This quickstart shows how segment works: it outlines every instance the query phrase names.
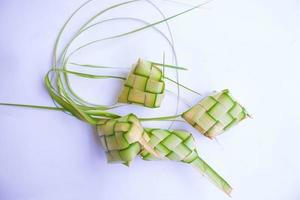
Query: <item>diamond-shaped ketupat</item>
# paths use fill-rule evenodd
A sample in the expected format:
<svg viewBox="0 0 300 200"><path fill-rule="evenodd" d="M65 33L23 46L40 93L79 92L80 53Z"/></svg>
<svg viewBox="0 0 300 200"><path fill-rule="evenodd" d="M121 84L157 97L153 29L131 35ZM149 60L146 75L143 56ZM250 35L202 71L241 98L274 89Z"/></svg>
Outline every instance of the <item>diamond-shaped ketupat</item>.
<svg viewBox="0 0 300 200"><path fill-rule="evenodd" d="M203 160L199 156L196 149L194 140L193 136L189 133L185 131L174 130L172 131L168 130L156 129L145 129L144 136L150 146L161 155L160 159L168 159L174 161L178 161L189 164L197 169L202 173L208 177L214 184L229 195L232 189L230 185L218 174ZM144 148L141 152L141 157L145 160L157 160L159 157L154 156L146 150Z"/></svg>
<svg viewBox="0 0 300 200"><path fill-rule="evenodd" d="M149 146L144 138L143 139L144 133L143 135L144 130L136 116L130 113L129 115L115 119L104 120L100 120L97 126L97 131L100 138L101 143L106 152L107 160L110 163L122 163L126 165L129 165L139 153L142 147L146 149L151 153L156 156L158 156L154 150Z"/></svg>
<svg viewBox="0 0 300 200"><path fill-rule="evenodd" d="M183 131L176 130L172 131L159 129L145 129L146 136L144 136L149 145L159 152L162 158L166 158L170 160L180 161L184 162L188 162L194 159L193 155L197 154L195 149L194 140L191 134L187 132ZM141 153L142 158L146 160L154 160L158 159L158 158L149 153L147 150L143 150Z"/></svg>
<svg viewBox="0 0 300 200"><path fill-rule="evenodd" d="M151 62L145 60L139 59L128 76L124 84L121 92L118 99L118 102L123 103L131 103L140 104L147 107L155 108L160 106L164 96L165 86L163 79L163 74L161 70Z"/></svg>
<svg viewBox="0 0 300 200"><path fill-rule="evenodd" d="M230 90L224 90L220 92L204 98L196 105L191 108L182 114L182 116L186 121L203 134L209 138L213 138L231 127L244 119L249 116L247 112L244 107L239 104L238 102L233 99L229 91Z"/></svg>

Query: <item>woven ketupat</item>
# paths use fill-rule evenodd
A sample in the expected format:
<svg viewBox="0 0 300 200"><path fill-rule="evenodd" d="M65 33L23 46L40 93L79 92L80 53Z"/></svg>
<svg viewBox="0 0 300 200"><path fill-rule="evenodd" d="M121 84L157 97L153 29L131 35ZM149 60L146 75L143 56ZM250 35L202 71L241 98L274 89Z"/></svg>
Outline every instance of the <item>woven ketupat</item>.
<svg viewBox="0 0 300 200"><path fill-rule="evenodd" d="M151 62L145 60L139 59L137 63L133 68L126 80L123 87L118 99L118 102L123 103L134 103L143 105L147 107L151 107L152 108L160 106L164 96L165 86L163 79L163 75L161 70Z"/></svg>
<svg viewBox="0 0 300 200"><path fill-rule="evenodd" d="M220 134L231 127L247 117L248 114L244 107L240 105L237 101L234 100L228 90L224 90L220 92L210 96L208 96L201 100L199 103L183 113L182 117L195 128L207 137L212 138Z"/></svg>
<svg viewBox="0 0 300 200"><path fill-rule="evenodd" d="M144 137L148 142L148 144L156 150L160 154L161 158L164 158L175 161L179 161L190 164L194 167L199 170L205 175L209 177L215 185L228 194L230 194L232 189L230 185L219 175L204 161L199 157L196 149L194 139L190 133L183 131L174 130L174 131L165 130L157 129L145 129L146 136ZM142 158L145 160L157 160L157 157L153 155L144 149L141 153Z"/></svg>
<svg viewBox="0 0 300 200"><path fill-rule="evenodd" d="M110 164L115 162L124 164L129 165L139 153L142 147L146 149L155 155L158 155L147 145L146 141L143 137L144 130L136 116L130 113L129 115L115 119L104 120L100 120L97 126L97 131L100 138L101 143L104 148L106 152L107 160Z"/></svg>

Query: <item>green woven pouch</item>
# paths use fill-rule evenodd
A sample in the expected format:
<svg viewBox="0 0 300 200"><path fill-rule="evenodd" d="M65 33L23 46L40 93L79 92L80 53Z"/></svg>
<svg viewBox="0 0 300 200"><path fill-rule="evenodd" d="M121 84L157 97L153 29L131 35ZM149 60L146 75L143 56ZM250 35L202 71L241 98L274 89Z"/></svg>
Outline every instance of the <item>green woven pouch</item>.
<svg viewBox="0 0 300 200"><path fill-rule="evenodd" d="M229 91L230 90L225 90L210 96L208 96L203 99L196 105L191 108L182 114L182 116L186 121L203 134L209 138L213 138L231 127L246 118L248 114L244 107L239 104L238 102L233 99Z"/></svg>
<svg viewBox="0 0 300 200"><path fill-rule="evenodd" d="M165 86L163 79L163 74L161 70L151 62L145 60L139 59L128 76L125 82L121 92L118 99L118 102L123 103L131 103L140 104L147 107L155 108L160 106L164 96Z"/></svg>
<svg viewBox="0 0 300 200"><path fill-rule="evenodd" d="M193 136L189 133L184 131L175 130L173 131L157 129L144 129L146 130L144 138L147 140L148 144L156 150L160 155L160 159L167 159L175 161L178 161L192 165L194 167L209 178L215 185L228 194L230 194L232 189L230 185L219 175L204 161L199 157L196 149L194 140ZM156 160L159 158L148 152L146 149L143 149L140 155L145 160Z"/></svg>
<svg viewBox="0 0 300 200"><path fill-rule="evenodd" d="M143 137L144 130L136 116L133 114L129 114L129 115L115 119L104 120L100 120L97 126L97 131L100 138L101 143L106 152L107 159L108 163L121 163L129 165L139 153L142 147L146 149L155 155L157 155L152 148L148 145L146 141Z"/></svg>

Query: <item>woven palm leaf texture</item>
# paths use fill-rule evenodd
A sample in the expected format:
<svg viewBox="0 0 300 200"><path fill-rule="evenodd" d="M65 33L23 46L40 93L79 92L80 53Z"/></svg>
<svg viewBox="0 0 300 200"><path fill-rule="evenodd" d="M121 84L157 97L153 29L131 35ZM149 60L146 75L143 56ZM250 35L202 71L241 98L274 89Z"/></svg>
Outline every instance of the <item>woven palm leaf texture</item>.
<svg viewBox="0 0 300 200"><path fill-rule="evenodd" d="M144 138L143 139L144 134L144 130L136 116L133 114L129 114L129 115L115 119L104 120L100 120L97 126L97 132L100 137L101 146L102 145L106 152L107 161L110 163L122 163L128 166L140 152L142 148L146 149L151 153L157 156L159 155L149 146Z"/></svg>
<svg viewBox="0 0 300 200"><path fill-rule="evenodd" d="M147 107L154 108L159 107L164 97L165 85L163 78L163 74L160 68L151 62L145 60L139 59L137 63L134 65L132 70L125 81L121 92L118 99L118 102L123 103L131 103L140 104Z"/></svg>
<svg viewBox="0 0 300 200"><path fill-rule="evenodd" d="M203 160L199 156L196 149L194 139L191 133L185 131L173 130L173 131L158 129L145 129L145 138L150 146L160 154L161 158L170 160L174 161L178 161L192 165L194 167L209 178L215 185L228 194L230 194L232 189L230 185L219 175ZM141 157L145 160L157 160L157 157L152 154L145 149L143 149L141 153Z"/></svg>
<svg viewBox="0 0 300 200"><path fill-rule="evenodd" d="M227 89L218 93L208 96L204 98L197 104L182 114L182 116L186 121L203 134L209 138L213 138L218 135L222 133L226 130L230 128L244 119L248 116L248 114L244 107L239 104L231 95Z"/></svg>

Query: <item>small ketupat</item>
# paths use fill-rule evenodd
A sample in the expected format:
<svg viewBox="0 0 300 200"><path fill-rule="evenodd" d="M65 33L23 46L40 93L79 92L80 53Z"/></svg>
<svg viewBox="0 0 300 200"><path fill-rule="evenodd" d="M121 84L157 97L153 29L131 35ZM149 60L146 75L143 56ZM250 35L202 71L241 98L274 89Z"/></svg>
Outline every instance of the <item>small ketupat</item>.
<svg viewBox="0 0 300 200"><path fill-rule="evenodd" d="M233 99L228 89L223 91L204 98L196 105L191 108L182 114L182 116L186 121L203 134L209 138L213 138L231 127L246 118L248 114L244 107L239 104L238 102Z"/></svg>
<svg viewBox="0 0 300 200"><path fill-rule="evenodd" d="M143 137L144 130L136 116L130 113L129 115L115 119L104 120L100 120L97 126L97 132L100 137L100 141L104 149L105 149L108 163L121 163L129 165L139 153L142 147L146 149L155 155L158 156L154 150L150 148L146 141Z"/></svg>
<svg viewBox="0 0 300 200"><path fill-rule="evenodd" d="M152 148L160 154L160 159L167 159L175 161L178 161L189 164L202 172L205 175L218 187L226 193L230 194L232 189L230 185L218 174L203 160L199 156L196 149L194 139L190 132L176 130L170 131L171 130L154 129L145 129L144 134L147 134L144 137ZM145 149L142 149L140 156L145 160L157 160L158 158L154 156L149 152Z"/></svg>
<svg viewBox="0 0 300 200"><path fill-rule="evenodd" d="M124 84L121 92L118 99L118 102L123 103L131 103L140 104L144 106L153 108L160 107L162 101L164 97L165 85L163 78L163 74L160 68L151 62L145 60L139 59L128 76Z"/></svg>
<svg viewBox="0 0 300 200"><path fill-rule="evenodd" d="M196 154L196 151L192 135L188 132L175 130L173 131L158 129L145 129L146 136L144 136L150 146L159 152L161 156L161 158L165 158L170 160L186 162L191 161L190 157ZM141 153L142 158L146 160L154 160L158 158L149 153L147 150L143 150Z"/></svg>

